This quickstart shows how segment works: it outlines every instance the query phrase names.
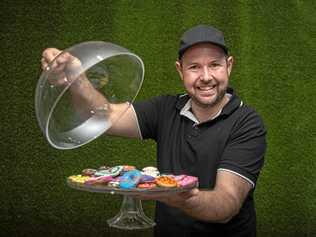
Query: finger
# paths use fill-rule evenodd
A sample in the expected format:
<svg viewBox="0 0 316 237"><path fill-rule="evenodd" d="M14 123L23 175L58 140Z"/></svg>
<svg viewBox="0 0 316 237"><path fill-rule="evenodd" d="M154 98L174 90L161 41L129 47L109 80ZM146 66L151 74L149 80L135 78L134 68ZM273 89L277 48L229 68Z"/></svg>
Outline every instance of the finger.
<svg viewBox="0 0 316 237"><path fill-rule="evenodd" d="M41 66L42 70L47 70L48 68L48 64L44 58L42 58L41 61Z"/></svg>
<svg viewBox="0 0 316 237"><path fill-rule="evenodd" d="M70 54L67 53L62 53L57 59L56 57L56 62L59 64L64 64L68 62L70 60L68 55Z"/></svg>
<svg viewBox="0 0 316 237"><path fill-rule="evenodd" d="M64 72L65 70L66 64L64 63L59 63L58 61L54 61L53 64L54 71L60 73L60 72Z"/></svg>
<svg viewBox="0 0 316 237"><path fill-rule="evenodd" d="M54 58L62 52L61 50L54 48L48 48L44 50L42 54L42 57L45 58L45 59L48 63L52 61L53 61Z"/></svg>
<svg viewBox="0 0 316 237"><path fill-rule="evenodd" d="M56 71L63 71L67 69L71 69L69 68L76 65L73 65L75 60L75 57L74 57L70 54L67 52L63 52L62 54L58 56L54 62L57 65L54 65Z"/></svg>
<svg viewBox="0 0 316 237"><path fill-rule="evenodd" d="M55 48L48 48L44 50L42 54L41 62L42 66L41 64L43 70L55 69L57 66L56 62L51 65L49 65L54 59L61 51Z"/></svg>
<svg viewBox="0 0 316 237"><path fill-rule="evenodd" d="M179 193L179 194L182 198L187 199L192 197L198 195L199 190L196 188L185 192Z"/></svg>

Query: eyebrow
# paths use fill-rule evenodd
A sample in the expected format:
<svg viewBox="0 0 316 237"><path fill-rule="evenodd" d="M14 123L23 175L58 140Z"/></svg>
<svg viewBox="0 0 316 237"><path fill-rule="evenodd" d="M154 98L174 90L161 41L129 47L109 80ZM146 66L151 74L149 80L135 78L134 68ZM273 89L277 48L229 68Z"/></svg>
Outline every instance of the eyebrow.
<svg viewBox="0 0 316 237"><path fill-rule="evenodd" d="M220 57L222 58L217 58L210 61L209 63L220 63L224 61L225 59L226 61L226 57ZM186 62L186 65L198 64L200 63L195 61L194 60ZM183 60L180 60L181 65L183 65Z"/></svg>

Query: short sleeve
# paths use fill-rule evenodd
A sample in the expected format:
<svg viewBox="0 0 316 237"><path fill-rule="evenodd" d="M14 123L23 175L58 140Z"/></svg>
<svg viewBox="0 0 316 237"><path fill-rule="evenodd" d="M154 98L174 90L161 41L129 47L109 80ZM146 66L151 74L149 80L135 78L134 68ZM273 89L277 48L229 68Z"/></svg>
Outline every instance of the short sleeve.
<svg viewBox="0 0 316 237"><path fill-rule="evenodd" d="M251 110L246 112L238 121L235 125L233 129L230 137L221 158L218 170L223 170L234 173L242 177L252 184L253 188L255 186L257 179L262 168L264 163L264 156L266 148L266 131L263 122L259 116L255 111ZM242 107L241 110L245 110Z"/></svg>
<svg viewBox="0 0 316 237"><path fill-rule="evenodd" d="M139 128L143 139L147 139L150 138L156 140L157 136L159 118L160 116L159 115L163 112L162 110L164 98L163 96L158 96L160 97L155 97L149 100L138 102L133 103L133 105L137 118Z"/></svg>

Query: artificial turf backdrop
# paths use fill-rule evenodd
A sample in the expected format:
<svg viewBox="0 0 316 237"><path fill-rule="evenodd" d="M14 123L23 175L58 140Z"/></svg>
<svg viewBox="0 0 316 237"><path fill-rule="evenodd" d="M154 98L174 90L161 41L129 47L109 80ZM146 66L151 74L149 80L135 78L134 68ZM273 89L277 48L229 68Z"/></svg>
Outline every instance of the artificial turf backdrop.
<svg viewBox="0 0 316 237"><path fill-rule="evenodd" d="M152 230L134 231L121 231L107 227L106 220L119 211L121 196L82 192L71 189L65 183L66 177L84 168L105 165L128 164L142 167L155 164L155 144L151 141L140 142L136 140L100 138L78 149L67 151L56 150L48 145L37 124L34 108L34 97L35 87L40 74L40 60L42 50L47 47L66 48L83 41L100 40L113 42L129 49L144 60L146 71L145 80L137 100L143 100L155 95L180 93L184 90L173 65L177 55L178 40L183 31L192 26L201 23L214 25L224 32L231 52L235 57L236 62L231 80L231 84L244 101L255 108L262 116L268 130L268 147L265 166L258 182L255 195L257 207L259 237L289 237L316 236L316 188L315 91L315 1L274 0L268 1L186 1L180 0L166 1L91 1L17 1L1 0L1 7L1 79L1 158L0 165L1 173L0 236L152 236ZM154 202L143 202L146 215L153 216Z"/></svg>

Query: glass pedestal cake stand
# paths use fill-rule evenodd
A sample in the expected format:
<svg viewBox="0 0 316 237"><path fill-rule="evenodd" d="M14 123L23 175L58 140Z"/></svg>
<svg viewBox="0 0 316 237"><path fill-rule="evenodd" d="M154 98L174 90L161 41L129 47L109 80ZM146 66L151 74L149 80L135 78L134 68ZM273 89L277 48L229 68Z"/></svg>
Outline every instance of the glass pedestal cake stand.
<svg viewBox="0 0 316 237"><path fill-rule="evenodd" d="M73 182L67 178L67 183L71 188L83 191L102 193L106 193L123 195L123 199L120 210L117 215L107 220L108 225L111 227L130 230L150 228L155 226L155 222L144 214L141 201L142 200L134 198L135 195L144 194L149 195L160 194L162 193L168 195L174 194L174 193L187 191L197 186L181 188L163 188L159 187L151 189L142 189L138 188L128 189L122 189L114 187L109 187L105 185L93 185Z"/></svg>

